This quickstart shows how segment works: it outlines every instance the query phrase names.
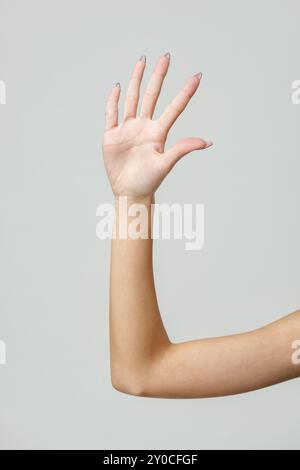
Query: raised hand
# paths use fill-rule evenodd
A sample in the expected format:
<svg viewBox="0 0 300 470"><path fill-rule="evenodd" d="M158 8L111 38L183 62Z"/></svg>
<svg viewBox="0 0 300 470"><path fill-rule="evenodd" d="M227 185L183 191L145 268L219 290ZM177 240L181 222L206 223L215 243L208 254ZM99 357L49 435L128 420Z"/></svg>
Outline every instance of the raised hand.
<svg viewBox="0 0 300 470"><path fill-rule="evenodd" d="M116 84L109 94L106 109L106 130L103 137L103 156L110 183L115 196L126 196L137 197L152 196L162 181L178 160L190 152L210 147L213 142L206 141L198 137L182 139L168 150L164 150L168 133L173 124L185 108L199 86L203 74L199 73L189 78L183 88L166 109L159 119L153 121L153 116L157 100L170 63L170 54L166 54L158 60L146 89L141 105L140 115L137 115L141 83L146 65L146 59L143 55L135 65L132 74L126 93L123 122L119 123L118 118L118 105L121 92L120 83Z"/></svg>

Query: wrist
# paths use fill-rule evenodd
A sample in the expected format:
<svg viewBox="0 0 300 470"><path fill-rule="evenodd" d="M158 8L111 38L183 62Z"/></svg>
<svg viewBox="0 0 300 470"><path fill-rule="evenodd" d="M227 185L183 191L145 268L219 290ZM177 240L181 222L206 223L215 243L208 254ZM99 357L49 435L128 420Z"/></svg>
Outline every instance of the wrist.
<svg viewBox="0 0 300 470"><path fill-rule="evenodd" d="M154 204L155 200L154 194L150 194L152 195L135 196L119 195L115 195L115 205L118 206L124 204L128 206L135 204L143 204L147 206Z"/></svg>
<svg viewBox="0 0 300 470"><path fill-rule="evenodd" d="M121 240L126 239L138 240L139 239L152 239L152 220L154 205L154 195L144 196L119 196L121 195L115 197L115 227L114 238Z"/></svg>

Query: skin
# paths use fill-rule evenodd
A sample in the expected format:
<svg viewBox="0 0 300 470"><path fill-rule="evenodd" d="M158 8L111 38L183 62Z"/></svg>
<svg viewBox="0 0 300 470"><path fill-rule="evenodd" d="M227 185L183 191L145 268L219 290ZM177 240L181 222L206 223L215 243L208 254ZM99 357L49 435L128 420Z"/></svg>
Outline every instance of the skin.
<svg viewBox="0 0 300 470"><path fill-rule="evenodd" d="M106 130L103 137L103 154L106 169L115 198L116 214L116 237L112 240L110 294L110 330L111 376L113 387L119 391L138 396L174 398L194 398L222 396L247 392L299 377L300 366L292 362L293 342L300 339L300 310L262 328L242 334L218 338L204 339L176 344L171 342L164 327L157 302L152 265L151 208L156 190L178 160L192 151L208 149L213 143L198 137L185 138L169 149L165 149L166 140L170 129L200 85L201 73L189 78L183 88L157 120L152 120L155 107L170 61L170 54L164 54L157 62L140 105L140 114L137 113L141 83L146 65L144 56L135 64L125 96L124 117L120 124L118 118L118 106L121 90L119 85L114 86L108 97L106 109ZM142 203L148 210L149 236L145 239L122 238L118 236L118 216L122 208L124 195L128 205ZM127 220L122 222L130 223L131 217L127 215Z"/></svg>

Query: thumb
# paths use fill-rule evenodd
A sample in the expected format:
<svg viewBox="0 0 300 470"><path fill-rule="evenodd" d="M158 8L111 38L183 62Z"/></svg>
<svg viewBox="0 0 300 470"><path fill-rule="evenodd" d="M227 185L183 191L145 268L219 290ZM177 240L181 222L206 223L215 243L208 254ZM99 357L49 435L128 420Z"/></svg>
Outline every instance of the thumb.
<svg viewBox="0 0 300 470"><path fill-rule="evenodd" d="M181 140L175 144L168 150L164 154L164 159L167 165L171 168L176 164L176 162L189 153L196 150L200 150L205 149L213 145L212 141L206 141L200 138L186 138Z"/></svg>

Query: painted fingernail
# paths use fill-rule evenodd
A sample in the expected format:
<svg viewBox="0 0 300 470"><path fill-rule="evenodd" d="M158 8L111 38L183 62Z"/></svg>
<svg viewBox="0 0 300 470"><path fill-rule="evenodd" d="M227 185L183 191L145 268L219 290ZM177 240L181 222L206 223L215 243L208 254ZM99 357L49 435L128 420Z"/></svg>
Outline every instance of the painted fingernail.
<svg viewBox="0 0 300 470"><path fill-rule="evenodd" d="M170 59L170 53L168 52L164 54L164 58L165 56L169 61Z"/></svg>
<svg viewBox="0 0 300 470"><path fill-rule="evenodd" d="M199 79L200 81L202 77L202 72L198 72L200 73L197 73L193 76Z"/></svg>
<svg viewBox="0 0 300 470"><path fill-rule="evenodd" d="M146 62L146 56L144 55L142 55L139 60L140 61L144 62L145 64Z"/></svg>
<svg viewBox="0 0 300 470"><path fill-rule="evenodd" d="M115 87L116 87L120 88L121 86L119 82L118 81L115 85Z"/></svg>
<svg viewBox="0 0 300 470"><path fill-rule="evenodd" d="M211 141L206 141L206 145L205 148L208 148L212 146L213 144L213 142Z"/></svg>

